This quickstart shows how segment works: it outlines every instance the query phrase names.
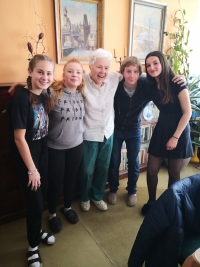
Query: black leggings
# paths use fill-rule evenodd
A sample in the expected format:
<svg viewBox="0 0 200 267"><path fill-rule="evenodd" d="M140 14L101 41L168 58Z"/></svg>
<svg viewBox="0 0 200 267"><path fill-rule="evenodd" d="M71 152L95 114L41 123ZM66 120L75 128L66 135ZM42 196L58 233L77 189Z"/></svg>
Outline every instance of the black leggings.
<svg viewBox="0 0 200 267"><path fill-rule="evenodd" d="M76 174L79 168L82 159L83 151L83 142L81 144L75 147L68 149L61 150L49 148L48 150L49 156L48 182L47 199L49 213L52 214L56 213L56 208L59 197L60 190L63 186L64 203L64 207L67 208L71 207L72 200L74 192L75 182L76 178Z"/></svg>
<svg viewBox="0 0 200 267"><path fill-rule="evenodd" d="M149 203L152 203L156 201L156 192L158 181L158 176L157 176L163 161L163 158L152 156L154 155L149 154L147 169L147 184L149 196ZM168 187L170 187L175 182L180 180L180 173L183 167L188 163L190 158L186 159L168 159L168 174L169 178L168 183Z"/></svg>

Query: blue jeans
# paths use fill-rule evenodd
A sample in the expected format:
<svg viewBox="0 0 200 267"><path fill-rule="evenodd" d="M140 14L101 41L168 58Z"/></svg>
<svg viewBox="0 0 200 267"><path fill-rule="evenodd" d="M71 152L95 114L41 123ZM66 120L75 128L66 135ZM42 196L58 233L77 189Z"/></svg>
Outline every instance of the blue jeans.
<svg viewBox="0 0 200 267"><path fill-rule="evenodd" d="M119 170L121 159L121 150L123 141L127 142L126 143L127 152L128 164L128 181L126 189L128 192L128 194L135 194L137 190L136 189L136 184L140 173L139 166L138 154L140 149L141 139L140 131L140 127L136 127L134 130L128 131L127 131L116 129L114 131L113 150L112 150L110 166L109 175L109 182L110 192L115 193L117 192L119 184Z"/></svg>
<svg viewBox="0 0 200 267"><path fill-rule="evenodd" d="M92 198L97 201L101 201L104 195L105 186L107 179L107 174L109 166L112 149L113 143L113 134L107 140L105 137L103 142L89 141L83 141L84 149L82 161L80 168L80 184L81 200L86 202Z"/></svg>

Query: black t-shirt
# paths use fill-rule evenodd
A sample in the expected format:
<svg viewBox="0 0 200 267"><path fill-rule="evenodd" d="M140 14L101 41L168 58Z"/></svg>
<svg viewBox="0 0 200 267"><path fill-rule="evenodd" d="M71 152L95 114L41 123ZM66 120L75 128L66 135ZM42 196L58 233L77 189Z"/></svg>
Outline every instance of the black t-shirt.
<svg viewBox="0 0 200 267"><path fill-rule="evenodd" d="M30 91L24 88L20 89L13 97L10 102L8 106L7 112L10 128L10 136L11 140L14 140L14 129L26 129L25 139L29 143L34 140L38 140L44 137L48 134L48 124L49 122L48 115L43 106L44 98L43 94L39 95L35 95L39 103L32 107L29 100Z"/></svg>
<svg viewBox="0 0 200 267"><path fill-rule="evenodd" d="M165 104L161 104L160 102L161 100L161 96L160 96L158 88L155 86L152 93L152 100L160 111L161 112L168 114L176 113L180 113L181 115L182 111L181 106L178 98L178 94L184 89L187 87L185 86L182 87L178 84L173 82L172 81L170 85L171 87L171 93L173 96L173 102L169 102Z"/></svg>

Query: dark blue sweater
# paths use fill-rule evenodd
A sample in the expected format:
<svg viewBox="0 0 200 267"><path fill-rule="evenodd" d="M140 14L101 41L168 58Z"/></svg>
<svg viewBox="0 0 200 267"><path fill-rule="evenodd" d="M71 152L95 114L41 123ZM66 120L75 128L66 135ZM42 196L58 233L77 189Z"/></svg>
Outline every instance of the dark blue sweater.
<svg viewBox="0 0 200 267"><path fill-rule="evenodd" d="M146 105L151 99L151 89L152 85L150 85L148 80L146 78L140 77L138 81L136 90L132 97L129 97L129 96L124 89L124 80L121 81L118 86L114 99L115 121L115 128L123 130L131 130L135 128L136 127L140 127L140 115L143 109Z"/></svg>

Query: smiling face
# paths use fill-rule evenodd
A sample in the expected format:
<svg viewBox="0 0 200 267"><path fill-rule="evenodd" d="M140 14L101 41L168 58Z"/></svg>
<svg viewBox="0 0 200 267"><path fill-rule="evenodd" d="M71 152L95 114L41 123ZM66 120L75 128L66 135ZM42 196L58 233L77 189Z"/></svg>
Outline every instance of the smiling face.
<svg viewBox="0 0 200 267"><path fill-rule="evenodd" d="M91 78L95 83L98 87L100 87L106 78L108 74L109 70L109 60L106 58L97 58L95 63L91 66L90 67L90 76Z"/></svg>
<svg viewBox="0 0 200 267"><path fill-rule="evenodd" d="M130 89L134 89L137 85L137 82L140 75L139 68L137 65L129 65L131 66L126 66L124 70L123 74L125 81L124 83L126 88Z"/></svg>
<svg viewBox="0 0 200 267"><path fill-rule="evenodd" d="M53 80L54 65L53 63L46 60L41 60L37 62L36 63L32 71L29 69L28 71L31 78L32 87L32 91L36 93L37 95L37 90L39 94L42 90L46 89L52 84Z"/></svg>
<svg viewBox="0 0 200 267"><path fill-rule="evenodd" d="M161 73L162 72L162 68L159 58L155 56L151 56L146 59L146 69L149 75L154 78L157 79Z"/></svg>
<svg viewBox="0 0 200 267"><path fill-rule="evenodd" d="M82 68L80 64L76 62L70 62L68 63L67 63L64 69L63 78L65 86L65 87L73 92L75 92L77 88L81 83L83 79L83 72Z"/></svg>

